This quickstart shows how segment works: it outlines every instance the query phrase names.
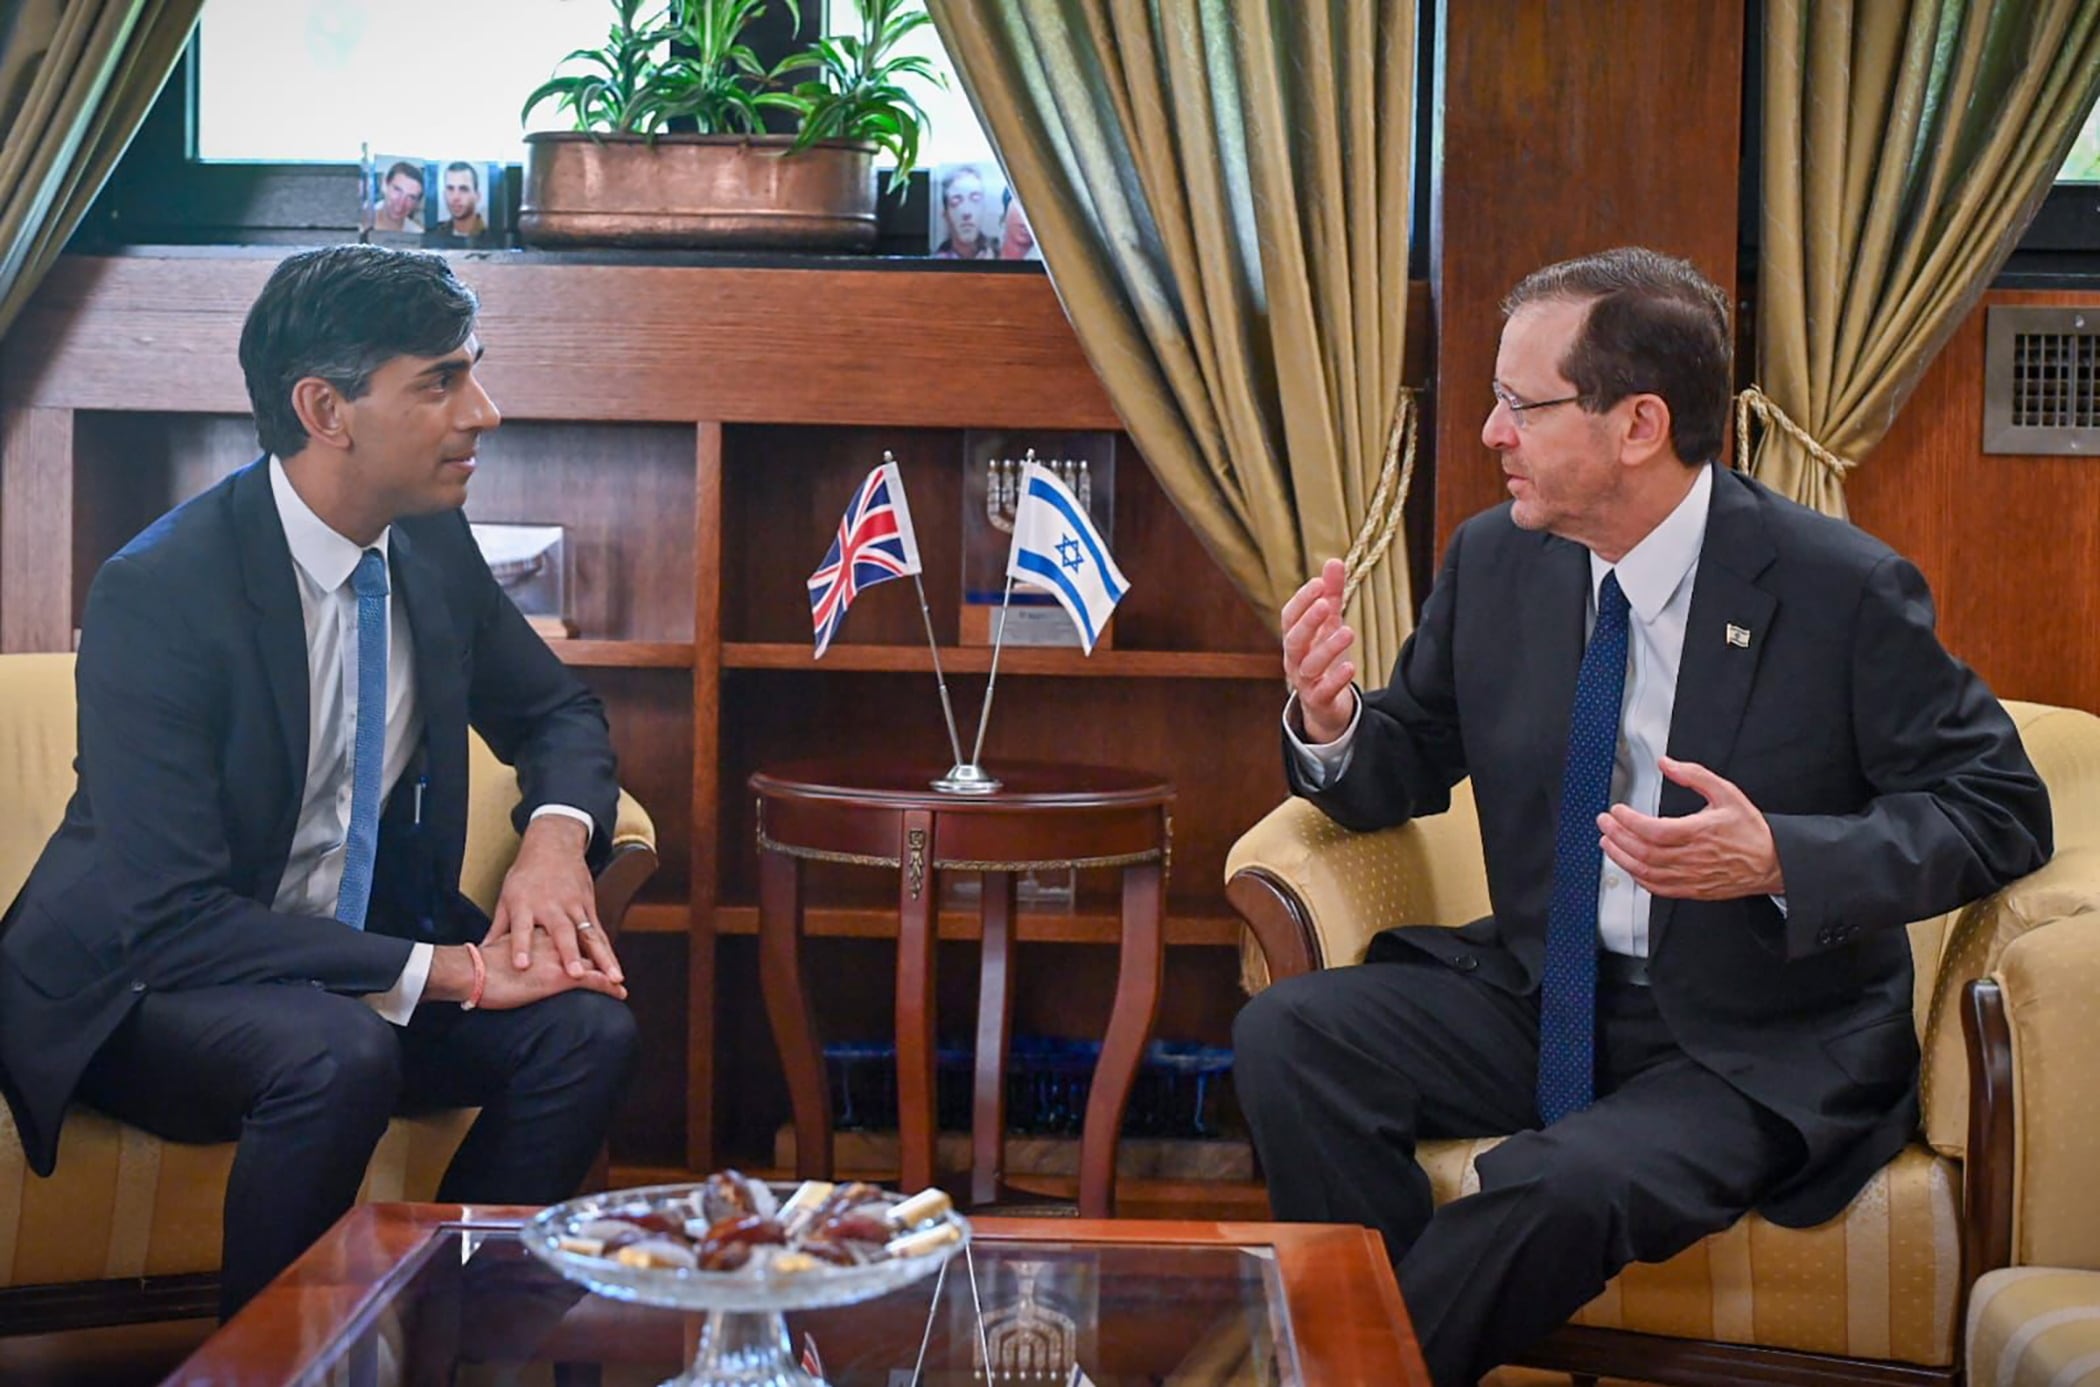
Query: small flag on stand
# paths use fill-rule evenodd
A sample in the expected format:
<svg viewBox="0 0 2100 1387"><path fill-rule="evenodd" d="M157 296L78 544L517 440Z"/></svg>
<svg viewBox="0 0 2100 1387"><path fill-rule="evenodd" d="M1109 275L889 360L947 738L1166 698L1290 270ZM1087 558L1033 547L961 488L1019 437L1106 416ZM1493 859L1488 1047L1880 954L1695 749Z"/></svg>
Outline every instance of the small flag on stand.
<svg viewBox="0 0 2100 1387"><path fill-rule="evenodd" d="M1128 582L1114 563L1105 544L1076 497L1048 470L1032 462L1025 471L1013 523L1013 540L1007 567L1008 577L1042 586L1055 596L1078 627L1089 656L1117 602L1128 589Z"/></svg>
<svg viewBox="0 0 2100 1387"><path fill-rule="evenodd" d="M887 461L870 472L848 508L822 564L808 581L815 641L815 658L821 659L843 621L850 604L862 589L896 578L914 575L921 571L920 556L897 465Z"/></svg>

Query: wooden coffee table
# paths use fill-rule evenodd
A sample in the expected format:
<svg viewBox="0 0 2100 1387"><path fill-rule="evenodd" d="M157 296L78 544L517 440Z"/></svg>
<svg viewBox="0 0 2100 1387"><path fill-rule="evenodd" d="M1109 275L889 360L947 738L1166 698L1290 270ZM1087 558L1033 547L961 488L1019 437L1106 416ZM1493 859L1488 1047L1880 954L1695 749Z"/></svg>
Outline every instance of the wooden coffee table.
<svg viewBox="0 0 2100 1387"><path fill-rule="evenodd" d="M1290 1387L1369 1383L1427 1387L1429 1383L1380 1240L1362 1228L1324 1225L984 1218L975 1220L974 1268L997 1365L1027 1344L1068 1342L1079 1363L1102 1387L1134 1382L1255 1382ZM524 1251L513 1231L530 1209L372 1203L357 1208L184 1364L168 1381L218 1387L279 1387L339 1380L447 1381L452 1365L483 1364L495 1378L533 1363L557 1382L660 1383L688 1362L701 1317L605 1300L559 1278ZM788 1316L796 1346L815 1340L831 1387L887 1387L907 1381L926 1336L925 1387L982 1382L969 1284L958 1257L937 1294L934 1278L863 1305Z"/></svg>

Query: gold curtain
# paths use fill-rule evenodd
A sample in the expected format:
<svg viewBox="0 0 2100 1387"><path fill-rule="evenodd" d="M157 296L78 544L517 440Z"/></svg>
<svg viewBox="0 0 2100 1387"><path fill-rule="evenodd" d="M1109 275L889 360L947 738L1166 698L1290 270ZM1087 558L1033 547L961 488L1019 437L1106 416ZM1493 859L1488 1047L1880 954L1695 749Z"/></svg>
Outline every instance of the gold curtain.
<svg viewBox="0 0 2100 1387"><path fill-rule="evenodd" d="M2081 0L1767 0L1765 26L1764 198L1758 293L1758 372L1763 391L1836 459L1819 459L1782 429L1764 431L1754 472L1775 489L1831 515L1845 515L1841 469L1879 443L1934 356L1972 308L2031 220L2100 91L2100 2Z"/></svg>
<svg viewBox="0 0 2100 1387"><path fill-rule="evenodd" d="M0 336L4 334L79 223L149 110L188 40L204 0L15 0L0 9Z"/></svg>
<svg viewBox="0 0 2100 1387"><path fill-rule="evenodd" d="M1269 618L1326 557L1353 555L1350 617L1360 636L1355 663L1369 682L1381 680L1413 622L1405 548L1398 530L1413 401L1402 388L1413 126L1416 0L933 0L927 6L1021 201L1076 334L1134 440L1164 488L1241 591Z"/></svg>

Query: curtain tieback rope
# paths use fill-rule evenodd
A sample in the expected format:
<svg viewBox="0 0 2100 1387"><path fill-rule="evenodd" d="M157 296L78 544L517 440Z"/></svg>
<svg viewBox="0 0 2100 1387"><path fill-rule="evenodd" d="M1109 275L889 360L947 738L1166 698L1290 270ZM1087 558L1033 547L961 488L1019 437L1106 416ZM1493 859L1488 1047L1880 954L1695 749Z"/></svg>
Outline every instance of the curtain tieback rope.
<svg viewBox="0 0 2100 1387"><path fill-rule="evenodd" d="M1351 602L1363 578L1383 559L1401 525L1405 504L1410 492L1417 451L1417 392L1410 387L1401 387L1381 473L1360 528L1345 558L1344 608Z"/></svg>
<svg viewBox="0 0 2100 1387"><path fill-rule="evenodd" d="M1776 428L1790 438L1820 464L1836 482L1842 483L1847 473L1857 465L1856 461L1835 454L1817 441L1756 385L1752 384L1742 391L1735 399L1736 468L1746 474L1751 472L1750 421L1753 415L1768 429Z"/></svg>

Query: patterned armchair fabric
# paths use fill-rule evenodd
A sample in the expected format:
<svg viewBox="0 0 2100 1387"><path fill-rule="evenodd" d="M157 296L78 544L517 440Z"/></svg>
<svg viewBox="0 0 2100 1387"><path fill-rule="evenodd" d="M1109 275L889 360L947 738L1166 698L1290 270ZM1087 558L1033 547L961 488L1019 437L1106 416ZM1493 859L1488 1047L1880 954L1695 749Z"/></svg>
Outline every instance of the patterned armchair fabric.
<svg viewBox="0 0 2100 1387"><path fill-rule="evenodd" d="M2003 990L2013 1033L2016 1144L2013 1261L2100 1268L2100 1122L2089 1105L2100 1070L2100 762L2100 719L2074 710L2008 702L2025 745L2051 792L2058 852L2048 865L1990 897L1909 927L1917 974L1915 1009L1924 1059L1921 1086L1924 1120L1916 1141L1878 1175L1839 1217L1817 1228L1792 1231L1753 1216L1664 1264L1629 1266L1576 1320L1577 1325L1952 1369L1958 1362L1965 1281L1963 1170L1970 1120L1969 1074L1959 1009L1966 983L1992 976ZM1228 893L1287 960L1295 950L1312 968L1356 963L1375 932L1402 923L1459 924L1489 912L1471 791L1461 785L1449 813L1371 835L1344 831L1303 800L1288 800L1240 838L1227 860ZM1442 1202L1474 1187L1473 1161L1494 1141L1426 1143L1417 1154ZM1267 983L1267 960L1250 938L1243 971L1250 992Z"/></svg>
<svg viewBox="0 0 2100 1387"><path fill-rule="evenodd" d="M55 1175L42 1179L29 1171L11 1116L0 1103L0 1289L217 1272L224 1190L235 1146L171 1144L87 1108L77 1108L66 1118ZM75 705L71 655L0 655L0 902L12 901L58 821L74 785ZM477 1111L455 1110L393 1122L369 1165L360 1200L429 1200ZM474 736L471 751L469 829L462 889L487 910L519 845L508 818L519 794L516 777ZM654 860L655 828L641 806L623 792L613 839L619 870L600 876L600 909L614 930L636 888Z"/></svg>
<svg viewBox="0 0 2100 1387"><path fill-rule="evenodd" d="M2017 1123L2015 1184L2018 1190L2012 1266L1981 1277L1970 1296L1966 1342L1967 1381L1974 1387L2100 1387L2100 1114L2095 1114L2096 1066L2100 1066L2100 920L2090 915L2021 937L2005 949L1994 972L2005 991L2012 1028Z"/></svg>
<svg viewBox="0 0 2100 1387"><path fill-rule="evenodd" d="M1966 1341L1967 1382L1973 1387L2100 1387L2100 1271L2039 1267L2017 1267L1995 1271L1981 1278L1972 1291Z"/></svg>

